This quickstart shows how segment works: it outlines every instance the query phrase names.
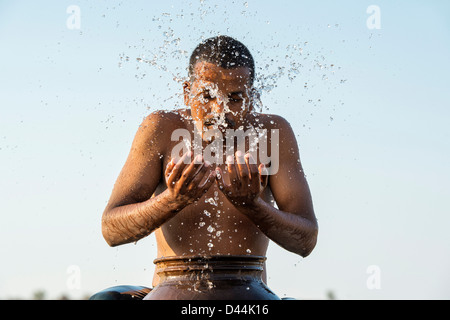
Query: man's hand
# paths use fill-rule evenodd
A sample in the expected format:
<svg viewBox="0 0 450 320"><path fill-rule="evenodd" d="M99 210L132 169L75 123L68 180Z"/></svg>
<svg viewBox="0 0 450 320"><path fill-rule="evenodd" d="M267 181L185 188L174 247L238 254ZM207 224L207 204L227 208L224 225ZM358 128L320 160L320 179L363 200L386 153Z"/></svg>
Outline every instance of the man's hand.
<svg viewBox="0 0 450 320"><path fill-rule="evenodd" d="M220 190L224 193L228 200L236 206L245 206L252 205L257 200L267 184L268 178L268 172L264 165L265 164L260 164L259 169L251 155L247 153L245 156L240 151L236 151L236 160L235 162L232 156L228 156L226 160L227 165L226 174L228 177L229 183L225 182L224 175L225 173L218 167L216 167L216 180Z"/></svg>
<svg viewBox="0 0 450 320"><path fill-rule="evenodd" d="M165 171L167 190L174 202L179 205L181 209L201 198L209 189L214 182L216 177L216 172L212 170L209 162L204 162L203 157L199 154L194 161L192 152L186 152L176 164L173 159L168 164ZM188 158L190 158L189 164L186 164ZM200 184L205 177L207 179L201 184Z"/></svg>

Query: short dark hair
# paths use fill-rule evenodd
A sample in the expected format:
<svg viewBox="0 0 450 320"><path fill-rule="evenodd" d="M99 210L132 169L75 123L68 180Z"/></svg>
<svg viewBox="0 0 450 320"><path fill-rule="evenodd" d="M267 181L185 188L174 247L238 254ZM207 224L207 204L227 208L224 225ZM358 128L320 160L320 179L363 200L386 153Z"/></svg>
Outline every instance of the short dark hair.
<svg viewBox="0 0 450 320"><path fill-rule="evenodd" d="M253 83L255 75L255 66L253 58L247 47L239 41L231 37L223 35L209 38L201 42L193 51L190 58L188 73L191 80L193 76L195 64L198 62L204 61L212 63L224 69L231 69L239 67L247 67L250 71L250 81L252 85Z"/></svg>

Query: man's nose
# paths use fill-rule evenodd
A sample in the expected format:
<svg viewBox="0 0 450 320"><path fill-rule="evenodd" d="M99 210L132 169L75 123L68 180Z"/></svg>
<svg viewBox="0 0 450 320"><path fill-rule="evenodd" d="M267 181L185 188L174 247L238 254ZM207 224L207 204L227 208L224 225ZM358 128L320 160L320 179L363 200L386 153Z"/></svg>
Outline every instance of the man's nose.
<svg viewBox="0 0 450 320"><path fill-rule="evenodd" d="M216 114L220 114L224 112L224 102L218 97L217 97L211 101L210 105L210 109L211 113Z"/></svg>

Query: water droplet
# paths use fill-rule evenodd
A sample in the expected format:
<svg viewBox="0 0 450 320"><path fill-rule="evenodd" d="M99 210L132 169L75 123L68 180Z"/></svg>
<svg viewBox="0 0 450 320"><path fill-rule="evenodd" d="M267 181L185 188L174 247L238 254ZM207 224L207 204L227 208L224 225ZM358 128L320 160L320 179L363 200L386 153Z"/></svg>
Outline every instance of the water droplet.
<svg viewBox="0 0 450 320"><path fill-rule="evenodd" d="M215 200L213 199L215 198L210 197L212 198L209 198L205 199L205 203L208 203L212 205L217 206L217 204Z"/></svg>

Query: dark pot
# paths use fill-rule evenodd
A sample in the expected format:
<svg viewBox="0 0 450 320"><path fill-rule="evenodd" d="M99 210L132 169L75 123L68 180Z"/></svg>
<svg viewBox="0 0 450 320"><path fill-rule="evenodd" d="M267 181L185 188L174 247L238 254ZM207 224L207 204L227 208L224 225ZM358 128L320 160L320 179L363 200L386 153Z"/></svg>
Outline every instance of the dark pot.
<svg viewBox="0 0 450 320"><path fill-rule="evenodd" d="M243 255L220 255L218 256L180 256L161 258L154 260L156 267L156 271L160 278L160 282L143 300L281 300L264 283L262 279L263 265L266 258L261 256Z"/></svg>

